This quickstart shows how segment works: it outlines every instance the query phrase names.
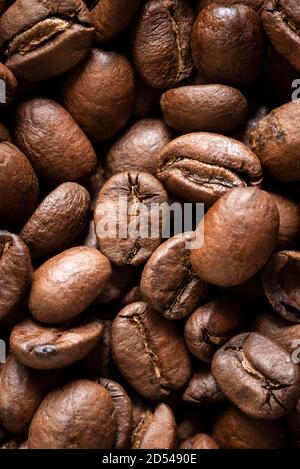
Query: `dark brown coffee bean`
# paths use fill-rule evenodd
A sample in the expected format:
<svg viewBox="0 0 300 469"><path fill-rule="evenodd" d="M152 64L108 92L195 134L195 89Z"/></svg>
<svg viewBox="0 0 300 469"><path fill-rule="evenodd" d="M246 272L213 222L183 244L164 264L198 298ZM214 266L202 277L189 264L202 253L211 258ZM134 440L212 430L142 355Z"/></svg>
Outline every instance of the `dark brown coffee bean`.
<svg viewBox="0 0 300 469"><path fill-rule="evenodd" d="M0 62L0 80L3 80L5 84L5 96L1 96L0 107L1 108L3 108L9 105L12 101L15 95L17 87L17 81L15 77L11 71L4 65ZM5 98L4 102L3 103L2 99ZM1 19L0 22L1 24Z"/></svg>
<svg viewBox="0 0 300 469"><path fill-rule="evenodd" d="M25 221L32 213L36 205L38 196L38 180L30 163L23 153L11 143L0 143L0 164L1 168L0 177L0 216L1 222L3 227L11 226L15 226Z"/></svg>
<svg viewBox="0 0 300 469"><path fill-rule="evenodd" d="M109 52L99 49L91 49L90 53L85 62L74 69L62 80L62 99L64 106L81 127L90 137L94 141L99 142L106 140L114 136L125 124L129 118L131 113L134 101L134 72L130 63L127 58L115 52Z"/></svg>
<svg viewBox="0 0 300 469"><path fill-rule="evenodd" d="M122 374L135 390L144 397L151 400L167 398L171 392L181 388L189 379L191 372L190 359L183 340L175 324L171 323L150 309L146 303L138 302L124 307L113 322L112 333L112 349L115 362Z"/></svg>
<svg viewBox="0 0 300 469"><path fill-rule="evenodd" d="M95 29L94 34L97 43L109 41L120 33L128 26L134 15L139 5L140 0L88 0L85 2L90 9L91 22Z"/></svg>
<svg viewBox="0 0 300 469"><path fill-rule="evenodd" d="M0 143L4 142L8 142L12 143L12 136L10 132L6 126L1 122L0 123Z"/></svg>
<svg viewBox="0 0 300 469"><path fill-rule="evenodd" d="M200 360L205 362L210 363L217 348L218 348L226 342L234 335L242 329L247 320L247 316L245 315L244 308L234 297L224 296L209 302L198 308L188 319L185 325L185 340L190 352Z"/></svg>
<svg viewBox="0 0 300 469"><path fill-rule="evenodd" d="M185 407L183 414L178 424L177 433L178 444L192 437L198 433L203 433L206 431L206 427L205 416L202 414L200 419L197 411L197 414L194 407L189 407L186 409Z"/></svg>
<svg viewBox="0 0 300 469"><path fill-rule="evenodd" d="M138 121L134 124L113 144L108 153L106 160L106 171L109 176L124 171L136 171L147 172L154 175L156 174L157 159L159 152L173 139L173 133L165 124L161 119L143 119Z"/></svg>
<svg viewBox="0 0 300 469"><path fill-rule="evenodd" d="M248 85L256 79L260 73L263 64L264 44L264 37L261 22L259 17L253 10L246 6L238 4L231 6L216 5L212 4L201 11L194 25L192 39L192 49L194 61L197 68L204 77L211 82L216 83L225 83L230 85L243 86Z"/></svg>
<svg viewBox="0 0 300 469"><path fill-rule="evenodd" d="M272 196L276 203L279 213L279 232L275 247L276 251L286 250L291 249L295 249L300 238L300 211L298 206L296 202L289 197L282 194L275 193L271 193Z"/></svg>
<svg viewBox="0 0 300 469"><path fill-rule="evenodd" d="M278 52L298 71L300 71L300 62L299 58L300 48L300 37L299 33L300 17L300 8L298 2L294 0L268 0L265 5L262 15L263 26L270 40Z"/></svg>
<svg viewBox="0 0 300 469"><path fill-rule="evenodd" d="M264 270L263 279L263 284L265 293L269 302L274 309L285 318L290 321L296 323L300 323L300 252L294 251L281 251L272 257Z"/></svg>
<svg viewBox="0 0 300 469"><path fill-rule="evenodd" d="M140 285L136 285L130 289L122 299L121 303L122 307L126 306L131 303L142 301L143 301L143 299L140 290Z"/></svg>
<svg viewBox="0 0 300 469"><path fill-rule="evenodd" d="M113 447L116 435L116 426L114 405L109 393L103 386L88 380L78 380L72 382L64 387L53 391L47 395L38 409L31 423L29 432L28 445L29 449L108 449Z"/></svg>
<svg viewBox="0 0 300 469"><path fill-rule="evenodd" d="M205 234L202 247L191 250L191 262L196 273L202 280L221 286L232 286L240 284L250 278L264 266L272 253L278 235L279 217L276 204L268 193L256 188L238 188L221 197L207 213L196 229L200 235L205 225Z"/></svg>
<svg viewBox="0 0 300 469"><path fill-rule="evenodd" d="M132 52L136 69L145 81L150 85L157 88L164 88L175 85L190 75L192 71L193 67L190 50L190 42L194 18L194 14L189 4L184 0L148 0L143 7L138 16L133 35Z"/></svg>
<svg viewBox="0 0 300 469"><path fill-rule="evenodd" d="M1 388L0 401L0 424L7 430L14 433L20 433L26 431L47 389L57 381L57 377L53 374L45 375L26 368L15 359L13 355L9 355L6 363L0 366L0 384Z"/></svg>
<svg viewBox="0 0 300 469"><path fill-rule="evenodd" d="M210 436L206 434L196 434L196 435L187 440L186 440L180 444L179 449L183 450L186 449L190 450L195 449L207 450L214 449L219 449L219 447L214 439Z"/></svg>
<svg viewBox="0 0 300 469"><path fill-rule="evenodd" d="M249 147L250 147L250 135L253 129L257 126L258 122L270 112L270 107L265 104L261 104L256 107L250 111L246 120L234 131L229 135L233 138L240 141Z"/></svg>
<svg viewBox="0 0 300 469"><path fill-rule="evenodd" d="M125 266L119 267L120 266L111 265L112 271L110 278L106 284L104 289L95 301L95 303L101 305L113 303L113 302L118 300L125 292L128 288L133 278L134 272L133 268L129 266Z"/></svg>
<svg viewBox="0 0 300 469"><path fill-rule="evenodd" d="M221 133L226 133L239 126L246 116L247 110L247 101L240 91L234 88L224 85L194 85L192 86L184 86L167 91L162 95L160 103L164 119L167 124L178 131L183 133L203 131Z"/></svg>
<svg viewBox="0 0 300 469"><path fill-rule="evenodd" d="M227 399L218 386L210 370L206 368L202 368L194 373L187 387L184 392L183 396L183 400L186 402L199 405L207 405L211 406L222 402Z"/></svg>
<svg viewBox="0 0 300 469"><path fill-rule="evenodd" d="M188 235L181 237L173 237L162 244L151 256L144 268L141 279L141 293L144 300L155 310L168 319L180 319L192 313L200 302L206 298L208 290L208 285L197 277L193 271L190 259L190 252L186 245L189 239Z"/></svg>
<svg viewBox="0 0 300 469"><path fill-rule="evenodd" d="M40 322L61 324L77 316L85 310L96 298L104 288L111 274L111 269L110 264L107 258L97 250L93 248L81 246L68 249L53 257L40 266L35 272L33 276L32 286L29 299L29 308L32 315Z"/></svg>
<svg viewBox="0 0 300 469"><path fill-rule="evenodd" d="M90 318L86 318L77 323L68 323L58 327L44 326L30 319L28 319L16 325L11 332L10 341L10 347L13 353L20 363L32 368L44 370L53 369L57 369L65 367L80 360L89 354L97 345L102 337L103 325L99 319Z"/></svg>
<svg viewBox="0 0 300 469"><path fill-rule="evenodd" d="M113 401L115 409L115 416L117 429L116 434L115 449L121 449L126 448L130 437L132 432L132 425L133 413L132 404L130 399L128 395L122 386L114 381L105 378L101 378L96 380L96 382L102 385L109 393Z"/></svg>
<svg viewBox="0 0 300 469"><path fill-rule="evenodd" d="M249 7L258 12L260 12L266 0L198 0L197 3L199 11L209 5L214 4L218 4L226 6L238 4L241 4Z"/></svg>
<svg viewBox="0 0 300 469"><path fill-rule="evenodd" d="M168 144L160 153L157 170L157 176L169 192L174 195L193 202L201 202L211 205L227 192L237 187L260 186L262 182L262 173L260 161L245 145L228 137L216 134L198 132L181 136Z"/></svg>
<svg viewBox="0 0 300 469"><path fill-rule="evenodd" d="M225 410L218 416L213 428L212 434L222 449L279 449L285 447L286 439L286 433L283 424L279 421L264 421L251 418L235 407L232 406Z"/></svg>
<svg viewBox="0 0 300 469"><path fill-rule="evenodd" d="M136 76L136 93L134 106L132 116L137 119L153 117L158 116L160 107L159 102L162 92L162 91L156 88L151 87L138 76Z"/></svg>
<svg viewBox="0 0 300 469"><path fill-rule="evenodd" d="M299 147L300 141L298 124L300 117L300 107L298 102L290 102L272 111L264 118L260 120L256 127L252 132L250 138L251 148L261 161L263 168L270 177L281 182L300 182L300 154Z"/></svg>
<svg viewBox="0 0 300 469"><path fill-rule="evenodd" d="M152 411L149 409L142 414L136 427L132 435L131 440L132 449L171 449L175 448L176 436L176 422L172 411L168 405L161 403Z"/></svg>
<svg viewBox="0 0 300 469"><path fill-rule="evenodd" d="M63 2L48 0L41 2L37 0L17 0L2 16L0 22L1 36L5 46L6 64L9 69L19 77L28 81L41 80L58 75L72 68L85 58L92 41L93 29L90 25L90 18L84 2L80 0L70 0Z"/></svg>
<svg viewBox="0 0 300 469"><path fill-rule="evenodd" d="M89 247L98 248L96 235L95 230L94 221L90 220L86 225L80 236L76 240L74 244L77 245L81 245Z"/></svg>
<svg viewBox="0 0 300 469"><path fill-rule="evenodd" d="M294 324L278 315L274 312L265 312L258 315L253 326L254 330L265 336L269 338L273 341L280 345L291 354L293 359L294 359L292 354L295 353L295 361L300 361L300 352L298 347L300 346L300 324Z"/></svg>
<svg viewBox="0 0 300 469"><path fill-rule="evenodd" d="M168 198L165 190L158 180L148 173L128 172L122 172L110 178L101 189L96 205L94 217L97 240L100 250L115 264L120 266L129 265L135 266L143 264L151 255L161 242L162 225L167 206ZM158 219L156 232L152 237L151 228L151 218L156 214ZM113 225L108 226L109 222Z"/></svg>
<svg viewBox="0 0 300 469"><path fill-rule="evenodd" d="M4 318L12 312L22 298L27 292L31 278L31 262L29 250L22 240L18 236L5 231L0 230L0 319Z"/></svg>
<svg viewBox="0 0 300 469"><path fill-rule="evenodd" d="M30 249L31 255L34 259L51 255L67 247L78 235L85 224L90 200L89 194L85 188L75 183L64 183L59 186L44 199L27 222L21 231L20 236Z"/></svg>
<svg viewBox="0 0 300 469"><path fill-rule="evenodd" d="M276 419L286 414L296 406L300 393L300 374L299 367L293 363L289 354L281 347L259 333L246 333L235 336L215 353L212 363L212 371L217 383L226 396L243 412L252 418L263 419Z"/></svg>
<svg viewBox="0 0 300 469"><path fill-rule="evenodd" d="M18 107L16 115L15 137L17 144L24 152L29 159L37 173L40 177L48 183L55 184L63 182L77 181L92 174L96 166L96 156L92 147L89 141L85 135L65 109L52 100L43 98L36 98L25 102Z"/></svg>

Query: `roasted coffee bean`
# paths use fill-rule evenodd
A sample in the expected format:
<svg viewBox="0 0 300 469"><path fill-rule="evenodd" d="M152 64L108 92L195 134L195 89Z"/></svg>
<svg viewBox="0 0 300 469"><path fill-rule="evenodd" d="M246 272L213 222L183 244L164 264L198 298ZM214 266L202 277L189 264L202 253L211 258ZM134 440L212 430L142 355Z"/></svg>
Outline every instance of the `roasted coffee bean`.
<svg viewBox="0 0 300 469"><path fill-rule="evenodd" d="M86 3L90 10L90 15L92 24L95 29L94 34L97 43L101 43L109 41L123 31L128 26L134 15L139 5L140 0L86 0Z"/></svg>
<svg viewBox="0 0 300 469"><path fill-rule="evenodd" d="M227 399L218 386L211 372L208 368L202 368L193 374L193 375L187 387L184 392L183 396L183 400L190 403L200 405L207 405L211 406L222 402Z"/></svg>
<svg viewBox="0 0 300 469"><path fill-rule="evenodd" d="M64 183L59 186L44 199L27 222L20 232L20 236L30 249L31 255L33 259L49 256L67 247L78 235L84 226L86 220L90 199L88 192L85 188L75 183Z"/></svg>
<svg viewBox="0 0 300 469"><path fill-rule="evenodd" d="M201 233L204 224L205 233L203 245L199 248L191 249L191 259L194 270L201 279L220 286L234 286L244 282L260 270L266 263L273 251L278 234L279 222L279 217L276 204L268 193L256 188L238 188L225 195L214 204L199 224L197 230Z"/></svg>
<svg viewBox="0 0 300 469"><path fill-rule="evenodd" d="M278 209L279 215L279 232L275 247L276 251L286 250L291 249L295 249L297 245L300 240L300 212L298 204L293 200L289 197L278 193L271 193L272 196L276 203Z"/></svg>
<svg viewBox="0 0 300 469"><path fill-rule="evenodd" d="M290 321L296 323L300 323L300 252L294 251L281 251L273 256L265 268L263 276L263 284L265 293L269 302L274 309L285 318Z"/></svg>
<svg viewBox="0 0 300 469"><path fill-rule="evenodd" d="M226 6L238 4L241 4L249 7L258 12L260 12L263 7L266 0L199 0L197 1L198 9L200 10L212 4L220 4Z"/></svg>
<svg viewBox="0 0 300 469"><path fill-rule="evenodd" d="M132 432L132 425L133 413L132 404L130 399L128 395L122 386L114 381L105 378L101 378L96 380L96 382L102 385L109 393L113 401L115 409L115 416L117 429L116 434L115 449L121 449L126 448L130 437Z"/></svg>
<svg viewBox="0 0 300 469"><path fill-rule="evenodd" d="M156 174L157 159L159 152L173 139L173 133L165 124L161 119L141 119L134 124L113 144L108 153L106 160L106 171L109 176L124 171L136 171L147 172L154 175Z"/></svg>
<svg viewBox="0 0 300 469"><path fill-rule="evenodd" d="M122 299L121 303L122 307L123 307L131 303L142 301L143 301L143 299L140 290L140 285L136 285L130 289Z"/></svg>
<svg viewBox="0 0 300 469"><path fill-rule="evenodd" d="M45 326L30 319L27 319L16 325L12 330L10 338L10 347L12 352L19 362L31 368L45 370L62 368L78 361L88 355L97 345L102 337L103 325L99 319L91 318L86 318L78 322L72 323L68 323L58 327Z"/></svg>
<svg viewBox="0 0 300 469"><path fill-rule="evenodd" d="M124 266L120 267L118 266L112 265L112 272L110 278L101 294L97 298L95 301L96 304L108 304L112 303L120 298L125 292L128 288L133 278L134 270L129 266Z"/></svg>
<svg viewBox="0 0 300 469"><path fill-rule="evenodd" d="M93 449L112 448L116 437L116 425L114 405L109 393L103 386L88 380L76 380L61 388L54 390L45 397L33 418L29 431L28 445L29 449Z"/></svg>
<svg viewBox="0 0 300 469"><path fill-rule="evenodd" d="M10 132L6 126L1 122L0 123L0 143L4 142L8 142L12 143L12 136Z"/></svg>
<svg viewBox="0 0 300 469"><path fill-rule="evenodd" d="M18 225L25 221L32 213L37 203L38 193L38 181L34 171L30 163L23 153L11 143L4 142L0 144L0 164L1 168L0 177L0 219L3 227L10 227Z"/></svg>
<svg viewBox="0 0 300 469"><path fill-rule="evenodd" d="M94 221L90 220L86 225L80 236L76 240L74 244L79 245L87 246L90 247L97 248L97 240L95 230Z"/></svg>
<svg viewBox="0 0 300 469"><path fill-rule="evenodd" d="M0 109L9 105L13 99L15 95L17 87L17 81L15 77L11 71L4 65L0 62L0 80L5 83L5 96L1 95L0 104Z"/></svg>
<svg viewBox="0 0 300 469"><path fill-rule="evenodd" d="M176 85L191 74L193 67L190 49L190 44L194 15L193 11L187 1L183 0L148 0L144 5L137 18L133 34L132 50L135 67L143 79L151 86L158 88L164 88Z"/></svg>
<svg viewBox="0 0 300 469"><path fill-rule="evenodd" d="M208 285L197 277L193 271L190 259L190 250L186 246L189 240L189 234L184 236L171 238L163 243L152 255L145 266L141 278L141 284L140 288L143 299L155 310L168 319L180 319L192 313L201 301L202 302L206 298L208 291Z"/></svg>
<svg viewBox="0 0 300 469"><path fill-rule="evenodd" d="M131 445L133 449L171 449L175 448L176 438L176 422L172 411L168 405L161 403L153 410L147 409L141 416L131 437Z"/></svg>
<svg viewBox="0 0 300 469"><path fill-rule="evenodd" d="M236 336L228 342L215 353L212 363L212 371L217 383L226 396L243 412L250 417L260 419L277 419L286 414L296 406L300 393L300 374L299 367L292 360L289 354L281 347L259 333L244 333Z"/></svg>
<svg viewBox="0 0 300 469"><path fill-rule="evenodd" d="M143 264L151 255L161 242L162 225L166 212L168 199L166 191L157 179L148 173L128 172L122 172L110 178L101 189L96 205L94 217L96 232L99 248L109 259L113 263L120 266L129 265L135 266ZM156 233L150 233L151 220L155 214L158 219Z"/></svg>
<svg viewBox="0 0 300 469"><path fill-rule="evenodd" d="M273 110L265 117L259 121L256 127L252 132L250 138L251 147L260 159L264 169L269 176L274 179L283 182L300 182L300 158L299 143L300 141L298 124L300 116L300 107L298 102L289 102L280 107Z"/></svg>
<svg viewBox="0 0 300 469"><path fill-rule="evenodd" d="M36 98L25 102L18 107L16 115L15 137L17 144L26 155L39 176L47 183L56 184L63 182L77 181L92 174L96 166L96 156L90 142L82 131L66 110L52 100L43 98Z"/></svg>
<svg viewBox="0 0 300 469"><path fill-rule="evenodd" d="M262 182L262 173L260 161L245 145L228 137L216 134L198 132L181 136L168 144L160 153L157 170L157 176L171 194L193 202L202 202L210 206L227 192L237 187L260 186Z"/></svg>
<svg viewBox="0 0 300 469"><path fill-rule="evenodd" d="M238 408L231 406L223 411L218 417L213 427L212 435L215 439L222 449L279 449L285 447L286 441L286 432L283 424L279 421L275 421L259 420L251 418L243 413Z"/></svg>
<svg viewBox="0 0 300 469"><path fill-rule="evenodd" d="M90 24L89 13L83 1L79 0L69 0L65 2L54 0L16 0L4 13L0 19L1 39L5 46L6 66L19 77L28 81L41 80L58 75L72 68L85 58L92 41L93 29Z"/></svg>
<svg viewBox="0 0 300 469"><path fill-rule="evenodd" d="M215 449L219 449L219 447L214 439L210 436L206 434L196 434L196 435L187 440L186 440L180 444L179 449L183 450L184 449L192 450L193 449L199 449L206 450Z"/></svg>
<svg viewBox="0 0 300 469"><path fill-rule="evenodd" d="M115 362L124 377L138 393L149 400L163 399L167 397L174 391L183 387L187 382L191 373L191 367L189 355L183 340L175 324L171 323L150 309L146 303L136 302L124 307L113 322L112 333L112 349Z"/></svg>
<svg viewBox="0 0 300 469"><path fill-rule="evenodd" d="M125 124L129 118L131 113L134 101L134 72L132 67L127 58L115 52L110 52L99 49L91 49L86 61L70 72L62 81L62 100L64 105L67 110L92 140L99 142L106 140L114 136Z"/></svg>
<svg viewBox="0 0 300 469"><path fill-rule="evenodd" d="M250 135L253 129L257 126L258 122L270 112L269 106L265 104L262 104L257 106L249 112L247 119L236 129L230 133L230 136L235 139L240 141L249 147L250 147Z"/></svg>
<svg viewBox="0 0 300 469"><path fill-rule="evenodd" d="M80 246L66 250L48 260L37 269L34 274L29 299L29 308L32 315L40 322L61 324L77 316L81 313L94 301L104 288L111 274L111 268L108 259L95 248Z"/></svg>
<svg viewBox="0 0 300 469"><path fill-rule="evenodd" d="M234 88L223 85L195 85L191 86L184 86L166 91L162 96L160 102L163 115L165 122L171 127L180 132L185 133L203 131L221 133L227 133L240 125L246 116L247 110L247 101L240 91Z"/></svg>
<svg viewBox="0 0 300 469"><path fill-rule="evenodd" d="M27 430L34 415L45 393L51 384L55 386L56 375L46 375L34 372L21 364L15 359L13 355L9 355L5 364L0 365L0 384L1 388L0 403L0 424L7 430L14 433L20 433Z"/></svg>
<svg viewBox="0 0 300 469"><path fill-rule="evenodd" d="M218 5L212 4L201 11L194 25L192 37L192 52L195 65L202 75L212 83L223 83L238 86L246 86L253 82L259 75L262 69L264 50L264 39L263 30L259 16L253 10L246 6L238 4L231 6Z"/></svg>
<svg viewBox="0 0 300 469"><path fill-rule="evenodd" d="M159 102L162 92L160 89L154 88L145 83L137 74L135 82L136 86L136 90L135 101L132 116L137 119L155 117L158 115L160 106L159 107Z"/></svg>
<svg viewBox="0 0 300 469"><path fill-rule="evenodd" d="M300 62L299 58L300 48L300 35L299 31L300 19L300 8L298 2L294 0L267 0L262 14L263 26L269 38L276 49L299 73L300 69Z"/></svg>
<svg viewBox="0 0 300 469"><path fill-rule="evenodd" d="M244 307L234 298L229 296L225 296L209 302L198 308L188 319L185 325L185 340L190 352L200 360L205 362L210 363L217 348L222 345L243 328L247 320L247 317L244 312Z"/></svg>
<svg viewBox="0 0 300 469"><path fill-rule="evenodd" d="M296 348L300 345L300 324L294 324L278 315L274 312L266 312L260 314L256 319L253 326L254 330L265 336L269 338L273 341L280 345L292 355L292 358L295 357L295 362L299 360L300 364L300 356L299 349Z"/></svg>
<svg viewBox="0 0 300 469"><path fill-rule="evenodd" d="M0 319L4 318L12 312L22 298L26 293L30 283L31 277L31 260L29 250L19 236L10 233L6 231L0 230Z"/></svg>

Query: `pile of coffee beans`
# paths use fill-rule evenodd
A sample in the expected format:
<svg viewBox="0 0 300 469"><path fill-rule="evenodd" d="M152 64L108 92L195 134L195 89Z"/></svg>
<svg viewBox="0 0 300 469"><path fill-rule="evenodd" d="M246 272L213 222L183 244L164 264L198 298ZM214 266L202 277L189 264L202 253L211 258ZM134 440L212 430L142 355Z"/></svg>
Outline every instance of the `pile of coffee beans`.
<svg viewBox="0 0 300 469"><path fill-rule="evenodd" d="M300 2L292 0L0 0L0 111L0 447L4 449L162 449L275 448L300 447L300 96Z"/></svg>

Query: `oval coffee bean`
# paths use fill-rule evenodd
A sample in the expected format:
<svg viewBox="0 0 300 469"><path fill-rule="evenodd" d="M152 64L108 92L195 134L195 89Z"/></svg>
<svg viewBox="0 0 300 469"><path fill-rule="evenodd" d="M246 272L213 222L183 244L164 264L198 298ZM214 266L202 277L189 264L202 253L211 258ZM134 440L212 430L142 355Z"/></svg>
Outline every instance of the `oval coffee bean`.
<svg viewBox="0 0 300 469"><path fill-rule="evenodd" d="M295 361L299 360L299 351L298 346L300 338L300 324L294 324L280 316L273 311L259 314L256 319L253 326L254 330L267 337L281 346L294 357L295 357Z"/></svg>
<svg viewBox="0 0 300 469"><path fill-rule="evenodd" d="M279 54L285 58L299 73L300 69L300 62L299 58L300 48L300 35L299 31L300 19L300 10L299 3L294 0L268 0L265 5L262 15L263 26L270 40Z"/></svg>
<svg viewBox="0 0 300 469"><path fill-rule="evenodd" d="M184 86L166 91L162 96L160 102L163 115L165 122L171 127L180 132L185 133L203 131L219 133L227 133L240 125L246 116L248 107L247 101L240 91L234 88L224 85L200 85Z"/></svg>
<svg viewBox="0 0 300 469"><path fill-rule="evenodd" d="M202 368L194 373L184 392L183 396L183 400L186 402L199 405L208 405L212 406L225 401L227 399L218 386L210 370L206 368Z"/></svg>
<svg viewBox="0 0 300 469"><path fill-rule="evenodd" d="M197 308L189 318L185 324L184 334L186 343L191 353L203 362L210 363L217 348L225 343L245 326L248 317L245 315L244 308L234 297L224 296L209 302Z"/></svg>
<svg viewBox="0 0 300 469"><path fill-rule="evenodd" d="M152 411L149 409L142 415L132 435L131 440L132 449L171 449L175 448L176 438L176 423L175 418L171 409L168 405L161 403Z"/></svg>
<svg viewBox="0 0 300 469"><path fill-rule="evenodd" d="M230 5L241 4L249 7L258 12L262 9L264 4L266 0L221 0L219 3L223 5ZM209 5L218 3L218 1L214 0L198 0L198 8L199 10L204 8L208 6Z"/></svg>
<svg viewBox="0 0 300 469"><path fill-rule="evenodd" d="M212 362L212 371L217 383L226 396L243 412L250 417L260 419L277 419L286 414L296 406L300 393L300 372L298 366L292 362L290 355L282 348L267 338L257 333L245 333L236 336L216 352Z"/></svg>
<svg viewBox="0 0 300 469"><path fill-rule="evenodd" d="M289 197L284 195L275 193L271 193L271 194L275 201L279 212L279 234L276 243L276 251L286 250L291 249L295 249L300 238L300 211L298 206L296 202Z"/></svg>
<svg viewBox="0 0 300 469"><path fill-rule="evenodd" d="M140 0L86 0L86 3L90 10L91 22L95 29L94 36L97 43L107 42L119 34L128 26L134 15L139 5Z"/></svg>
<svg viewBox="0 0 300 469"><path fill-rule="evenodd" d="M60 185L44 199L27 222L20 232L20 236L30 249L31 255L34 259L48 256L67 247L80 233L86 221L89 206L90 198L86 189L76 183L69 182Z"/></svg>
<svg viewBox="0 0 300 469"><path fill-rule="evenodd" d="M132 404L128 395L122 386L114 381L104 378L100 378L95 381L100 384L107 389L113 401L115 408L115 415L117 427L115 447L117 449L123 449L127 447L127 444L132 432L132 425L133 413Z"/></svg>
<svg viewBox="0 0 300 469"><path fill-rule="evenodd" d="M271 255L278 235L279 223L279 217L277 207L271 196L267 193L257 188L240 188L232 191L222 197L210 209L196 229L201 234L204 230L204 240L202 246L191 250L191 259L194 270L201 279L219 286L232 286L241 284L253 276L264 266Z"/></svg>
<svg viewBox="0 0 300 469"><path fill-rule="evenodd" d="M48 260L37 269L34 274L29 299L29 308L32 315L39 321L45 323L54 323L61 324L77 316L85 310L96 298L104 288L111 274L111 268L108 259L95 248L80 246L66 250Z"/></svg>
<svg viewBox="0 0 300 469"><path fill-rule="evenodd" d="M214 424L212 434L222 449L277 449L284 448L286 444L286 433L284 425L281 421L277 421L259 420L251 418L234 406L230 406L221 413L217 418Z"/></svg>
<svg viewBox="0 0 300 469"><path fill-rule="evenodd" d="M6 65L17 76L27 81L34 81L41 80L58 75L72 68L85 58L92 41L93 29L90 24L89 13L83 1L79 0L71 0L64 2L49 0L16 0L3 14L0 21L1 36L5 45Z"/></svg>
<svg viewBox="0 0 300 469"><path fill-rule="evenodd" d="M190 42L194 18L194 14L189 4L184 0L148 0L144 5L138 16L133 34L132 49L134 63L138 72L145 81L151 86L158 88L164 88L176 85L191 74L193 66L190 49Z"/></svg>
<svg viewBox="0 0 300 469"><path fill-rule="evenodd" d="M141 293L143 298L151 307L168 319L179 319L184 317L193 312L200 302L203 302L208 292L208 285L197 277L193 271L190 259L190 252L186 245L189 240L188 234L186 236L170 238L157 248L148 261L144 268L141 279Z"/></svg>
<svg viewBox="0 0 300 469"><path fill-rule="evenodd" d="M259 159L242 143L222 135L199 132L180 136L168 144L160 153L157 168L157 176L169 192L174 195L193 202L200 202L211 205L219 198L233 188L250 186L260 186L262 182L262 171Z"/></svg>
<svg viewBox="0 0 300 469"><path fill-rule="evenodd" d="M77 181L92 174L96 166L96 156L90 142L82 131L66 110L54 101L44 98L35 98L21 104L18 108L16 113L15 136L17 144L27 156L38 175L46 182L52 184L57 184L63 182Z"/></svg>
<svg viewBox="0 0 300 469"><path fill-rule="evenodd" d="M108 304L112 303L118 300L126 291L130 285L132 281L134 274L134 269L129 266L125 266L119 267L120 266L111 265L112 271L110 278L106 284L105 288L101 293L96 299L95 304L99 305Z"/></svg>
<svg viewBox="0 0 300 469"><path fill-rule="evenodd" d="M86 318L77 323L67 323L59 327L55 327L45 326L30 319L26 319L15 326L12 330L10 337L10 347L12 352L19 362L29 367L42 370L57 369L65 367L82 359L88 355L97 345L102 337L103 325L100 320L91 318Z"/></svg>
<svg viewBox="0 0 300 469"><path fill-rule="evenodd" d="M299 124L300 114L300 107L298 102L289 102L280 107L273 110L267 116L260 120L250 136L250 140L251 148L261 161L263 168L270 177L281 182L300 182L300 153L299 149L300 141L300 128Z"/></svg>
<svg viewBox="0 0 300 469"><path fill-rule="evenodd" d="M91 381L85 380L78 380L70 383L64 387L54 390L45 397L33 418L29 431L28 445L29 449L108 449L113 447L116 435L116 428L114 404L107 390L102 386Z"/></svg>
<svg viewBox="0 0 300 469"><path fill-rule="evenodd" d="M195 449L207 450L214 449L219 449L219 447L214 439L210 436L206 434L197 434L187 440L186 440L180 444L179 449L186 449L190 450Z"/></svg>
<svg viewBox="0 0 300 469"><path fill-rule="evenodd" d="M31 278L31 260L29 251L27 247L24 243L18 236L5 231L0 230L0 319L5 318L16 307L18 303L27 292Z"/></svg>
<svg viewBox="0 0 300 469"><path fill-rule="evenodd" d="M38 181L34 171L29 161L21 151L11 143L3 142L0 145L0 165L1 169L0 176L0 219L3 227L8 227L15 226L23 222L24 223L32 213L36 205L38 197Z"/></svg>
<svg viewBox="0 0 300 469"><path fill-rule="evenodd" d="M109 52L98 49L91 49L86 61L73 70L65 76L62 82L62 100L66 109L80 126L92 140L99 142L106 140L114 136L125 124L129 118L134 104L134 71L128 59L121 55L115 52Z"/></svg>
<svg viewBox="0 0 300 469"><path fill-rule="evenodd" d="M161 242L162 224L166 213L168 198L167 194L160 182L149 173L123 172L111 177L105 184L100 191L96 204L94 216L97 240L100 249L109 259L113 263L120 266L129 265L135 266L143 264L151 255ZM151 222L154 218L158 220L154 230Z"/></svg>
<svg viewBox="0 0 300 469"><path fill-rule="evenodd" d="M201 11L195 23L192 36L192 52L195 65L199 71L206 79L212 83L225 83L231 85L242 86L246 86L253 82L259 75L263 64L264 48L264 36L260 18L253 10L246 6L242 5L225 6L212 4Z"/></svg>
<svg viewBox="0 0 300 469"><path fill-rule="evenodd" d="M109 176L125 171L138 171L147 172L154 175L156 174L157 157L159 153L173 138L173 133L165 124L162 119L141 119L132 125L111 147L106 158L106 171Z"/></svg>
<svg viewBox="0 0 300 469"><path fill-rule="evenodd" d="M269 302L274 309L276 311L289 321L300 324L300 252L296 251L281 251L273 256L265 268L263 275L263 284L265 293Z"/></svg>
<svg viewBox="0 0 300 469"><path fill-rule="evenodd" d="M189 355L183 340L174 324L169 322L150 309L146 303L136 302L123 308L113 322L112 333L112 349L115 362L121 372L131 386L144 397L151 400L163 399L186 384L191 374L191 367Z"/></svg>

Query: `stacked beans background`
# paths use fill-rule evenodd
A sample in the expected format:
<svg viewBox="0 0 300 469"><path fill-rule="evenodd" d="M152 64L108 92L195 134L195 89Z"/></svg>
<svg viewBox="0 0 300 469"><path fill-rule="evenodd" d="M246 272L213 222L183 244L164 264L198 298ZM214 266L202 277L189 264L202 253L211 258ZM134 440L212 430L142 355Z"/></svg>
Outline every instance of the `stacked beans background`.
<svg viewBox="0 0 300 469"><path fill-rule="evenodd" d="M0 159L0 334L2 349L0 372L0 448L208 449L227 448L277 448L300 447L300 106L297 89L300 85L300 3L295 0L86 0L1 0L0 5L1 88ZM164 237L159 215L159 237L121 236L120 231L142 223L140 204L146 205L204 203L205 215L196 228L196 234L204 231L203 243L192 250L188 245L193 235ZM119 229L113 238L95 228L103 222L103 207L110 207L110 218ZM121 195L128 203L130 215L124 219L115 214Z"/></svg>

